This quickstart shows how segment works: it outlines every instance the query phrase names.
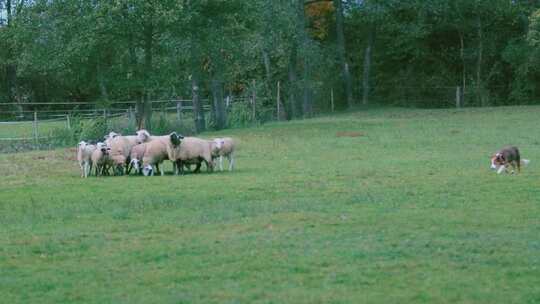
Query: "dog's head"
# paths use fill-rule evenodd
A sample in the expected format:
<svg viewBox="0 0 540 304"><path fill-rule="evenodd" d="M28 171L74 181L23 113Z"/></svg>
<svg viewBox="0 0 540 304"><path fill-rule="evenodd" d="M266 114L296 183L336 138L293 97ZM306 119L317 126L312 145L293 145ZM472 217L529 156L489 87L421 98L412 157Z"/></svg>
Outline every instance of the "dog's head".
<svg viewBox="0 0 540 304"><path fill-rule="evenodd" d="M503 155L500 153L495 153L491 158L491 169L497 169L501 166L505 164L505 160Z"/></svg>

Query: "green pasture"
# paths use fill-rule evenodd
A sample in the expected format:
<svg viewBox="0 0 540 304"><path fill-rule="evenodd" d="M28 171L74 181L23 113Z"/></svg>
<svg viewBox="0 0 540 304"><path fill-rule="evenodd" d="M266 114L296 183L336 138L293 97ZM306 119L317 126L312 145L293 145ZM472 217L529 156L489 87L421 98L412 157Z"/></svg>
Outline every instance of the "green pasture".
<svg viewBox="0 0 540 304"><path fill-rule="evenodd" d="M238 138L237 171L157 177L129 176L81 179L73 149L0 155L0 302L7 303L487 303L539 303L540 295L540 107L505 107L457 110L374 109L307 120L267 124L259 127L202 134L204 138L226 135ZM497 175L489 169L489 155L505 144L516 144L531 164L518 175ZM11 135L11 131L2 127L1 132Z"/></svg>

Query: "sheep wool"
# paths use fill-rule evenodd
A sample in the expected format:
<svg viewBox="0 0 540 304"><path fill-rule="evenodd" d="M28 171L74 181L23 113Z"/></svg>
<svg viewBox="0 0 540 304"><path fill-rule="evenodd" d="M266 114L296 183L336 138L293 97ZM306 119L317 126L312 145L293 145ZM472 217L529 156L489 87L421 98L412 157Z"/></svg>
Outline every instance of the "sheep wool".
<svg viewBox="0 0 540 304"><path fill-rule="evenodd" d="M229 137L222 138L217 138L213 139L211 144L212 150L212 155L213 159L215 158L219 158L219 163L220 171L223 171L223 157L227 157L229 164L229 171L233 171L235 161L234 156L236 145L235 141Z"/></svg>
<svg viewBox="0 0 540 304"><path fill-rule="evenodd" d="M96 146L94 145L89 144L84 141L82 141L78 143L77 150L77 158L79 165L81 169L81 177L83 178L87 178L92 168L92 163L91 156L95 149L96 151Z"/></svg>
<svg viewBox="0 0 540 304"><path fill-rule="evenodd" d="M212 146L210 142L206 140L194 137L180 137L175 133L170 134L170 145L168 145L168 158L176 163L175 169L175 173L183 173L183 169L182 164L198 164L197 168L194 172L198 172L200 168L200 162L203 161L205 162L209 172L213 171L212 152Z"/></svg>
<svg viewBox="0 0 540 304"><path fill-rule="evenodd" d="M168 145L167 141L159 139L156 139L142 144L144 147L144 151L142 159L143 172L145 176L152 175L159 169L159 164L168 159L167 147ZM164 171L160 170L162 176L164 175Z"/></svg>
<svg viewBox="0 0 540 304"><path fill-rule="evenodd" d="M95 166L95 175L98 176L103 174L108 171L109 167L113 166L112 158L111 160L110 155L110 148L104 143L101 142L97 144L97 147L92 154L91 158Z"/></svg>
<svg viewBox="0 0 540 304"><path fill-rule="evenodd" d="M124 136L118 135L111 139L110 140L108 145L110 148L110 157L115 166L116 172L123 172L124 168L129 164L129 158L131 151L132 147L137 144L137 136Z"/></svg>

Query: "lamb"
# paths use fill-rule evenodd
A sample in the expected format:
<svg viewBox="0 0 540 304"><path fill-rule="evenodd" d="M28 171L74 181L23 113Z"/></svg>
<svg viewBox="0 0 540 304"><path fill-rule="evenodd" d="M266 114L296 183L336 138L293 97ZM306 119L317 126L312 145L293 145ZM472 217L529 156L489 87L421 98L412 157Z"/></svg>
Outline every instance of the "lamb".
<svg viewBox="0 0 540 304"><path fill-rule="evenodd" d="M91 154L96 150L96 146L88 143L84 141L82 141L78 143L77 152L77 158L79 165L81 169L81 177L86 179L91 172L92 166Z"/></svg>
<svg viewBox="0 0 540 304"><path fill-rule="evenodd" d="M146 146L143 142L143 144L138 144L134 146L131 150L130 155L130 163L127 172L128 175L130 173L132 168L136 168L134 169L140 174L142 173L141 168L142 170L141 166L146 148Z"/></svg>
<svg viewBox="0 0 540 304"><path fill-rule="evenodd" d="M197 164L194 174L200 171L201 163L203 160L206 164L208 172L213 172L213 165L211 149L211 143L206 140L194 137L184 137L173 132L169 135L171 144L167 145L169 159L175 163L175 174L184 174L183 167L186 164Z"/></svg>
<svg viewBox="0 0 540 304"><path fill-rule="evenodd" d="M105 136L106 140L106 144L110 149L110 157L114 165L116 173L123 174L124 170L129 164L129 160L130 154L132 147L137 144L137 136L123 136L113 132L109 133L109 135Z"/></svg>
<svg viewBox="0 0 540 304"><path fill-rule="evenodd" d="M214 159L219 157L219 165L220 171L223 171L223 156L227 157L229 164L229 171L232 171L234 166L234 156L235 146L236 146L235 142L232 138L227 137L223 138L214 138L211 145L212 149L212 158Z"/></svg>
<svg viewBox="0 0 540 304"><path fill-rule="evenodd" d="M112 159L110 157L110 148L105 143L99 142L97 145L97 149L94 150L91 157L92 161L95 165L95 176L103 175L108 173L108 168L113 165Z"/></svg>

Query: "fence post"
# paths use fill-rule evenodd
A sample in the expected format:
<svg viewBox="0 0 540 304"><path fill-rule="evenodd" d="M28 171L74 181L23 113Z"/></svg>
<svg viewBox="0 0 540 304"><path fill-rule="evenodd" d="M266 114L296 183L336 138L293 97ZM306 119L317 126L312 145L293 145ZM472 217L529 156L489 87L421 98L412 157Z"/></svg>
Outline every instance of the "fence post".
<svg viewBox="0 0 540 304"><path fill-rule="evenodd" d="M128 109L128 118L130 127L133 126L135 126L136 122L135 121L135 116L133 108L130 106Z"/></svg>
<svg viewBox="0 0 540 304"><path fill-rule="evenodd" d="M68 130L72 129L71 128L70 115L71 114L66 114L66 125Z"/></svg>
<svg viewBox="0 0 540 304"><path fill-rule="evenodd" d="M256 118L256 95L255 80L253 80L252 90L252 119L255 124Z"/></svg>
<svg viewBox="0 0 540 304"><path fill-rule="evenodd" d="M334 112L334 91L332 87L331 90L331 112Z"/></svg>
<svg viewBox="0 0 540 304"><path fill-rule="evenodd" d="M277 84L277 121L280 121L280 81L278 81Z"/></svg>
<svg viewBox="0 0 540 304"><path fill-rule="evenodd" d="M456 91L456 97L455 102L456 100L456 108L461 108L462 104L461 103L461 87L459 86L457 86Z"/></svg>
<svg viewBox="0 0 540 304"><path fill-rule="evenodd" d="M176 110L177 116L177 120L180 122L182 118L181 116L182 114L182 101L180 100L178 100L176 104Z"/></svg>
<svg viewBox="0 0 540 304"><path fill-rule="evenodd" d="M35 148L37 148L39 138L38 131L38 124L37 111L35 111L34 114L33 128L33 132L34 142Z"/></svg>

